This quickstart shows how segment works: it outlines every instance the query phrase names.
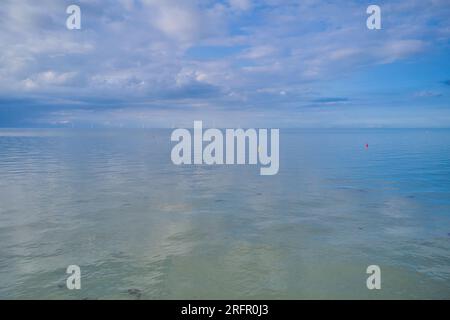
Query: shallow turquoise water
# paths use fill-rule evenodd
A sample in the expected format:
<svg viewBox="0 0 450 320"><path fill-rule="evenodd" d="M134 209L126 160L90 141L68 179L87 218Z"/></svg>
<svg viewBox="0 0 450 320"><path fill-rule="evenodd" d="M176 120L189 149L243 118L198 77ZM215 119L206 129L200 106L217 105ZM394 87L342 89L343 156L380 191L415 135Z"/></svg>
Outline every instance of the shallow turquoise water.
<svg viewBox="0 0 450 320"><path fill-rule="evenodd" d="M259 176L259 166L174 166L170 159L170 130L1 130L0 135L0 298L137 299L128 289L139 289L141 299L204 298L288 298L450 298L450 130L280 130L280 172L274 176ZM65 287L66 267L72 264L80 265L82 274L82 289L71 291ZM372 264L380 265L382 272L382 290L366 289L366 267Z"/></svg>

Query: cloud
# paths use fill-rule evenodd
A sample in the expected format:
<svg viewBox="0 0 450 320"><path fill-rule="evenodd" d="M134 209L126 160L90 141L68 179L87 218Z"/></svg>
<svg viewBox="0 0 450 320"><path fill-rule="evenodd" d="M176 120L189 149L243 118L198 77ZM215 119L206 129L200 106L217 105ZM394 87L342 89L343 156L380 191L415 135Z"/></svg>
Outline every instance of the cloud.
<svg viewBox="0 0 450 320"><path fill-rule="evenodd" d="M326 97L324 98L320 98L312 100L313 102L324 103L331 103L346 102L350 100L348 98L330 97Z"/></svg>
<svg viewBox="0 0 450 320"><path fill-rule="evenodd" d="M42 72L32 76L24 80L23 83L26 89L36 89L40 87L51 86L58 86L70 84L68 83L75 78L78 72L71 72L59 73L51 70L47 70L49 71Z"/></svg>
<svg viewBox="0 0 450 320"><path fill-rule="evenodd" d="M442 95L442 93L431 91L419 91L414 94L415 97L425 98L434 97L441 97Z"/></svg>
<svg viewBox="0 0 450 320"><path fill-rule="evenodd" d="M266 57L272 56L276 53L276 49L272 46L268 45L259 45L261 46L257 46L251 47L247 49L241 54L241 58L246 59L258 59Z"/></svg>
<svg viewBox="0 0 450 320"><path fill-rule="evenodd" d="M206 17L203 15L193 7L189 5L189 1L184 2L168 0L164 1L152 0L148 0L143 3L147 4L152 13L151 23L160 31L170 38L181 41L185 41L194 40L199 37L202 30L201 27L201 20Z"/></svg>
<svg viewBox="0 0 450 320"><path fill-rule="evenodd" d="M201 107L206 117L214 117L224 110L238 110L242 113L260 111L263 117L273 112L279 115L268 120L283 121L283 117L295 118L289 114L311 105L326 104L345 105L358 102L369 108L375 96L380 104L387 102L378 95L354 92L368 89L355 82L343 87L353 74L368 74L380 66L413 61L446 48L449 35L450 11L445 1L409 1L405 3L381 3L383 19L382 30L375 31L365 28L366 13L364 5L357 1L318 2L312 1L268 0L255 1L245 0L214 1L210 0L122 0L118 1L82 0L78 1L82 11L82 29L69 31L65 28L66 8L72 1L43 0L39 1L25 0L21 1L3 0L0 9L0 46L0 97L26 98L35 101L36 108L41 108L51 97L59 100L58 109L74 111L78 107L84 110L77 119L93 114L83 112L89 107L93 113L109 108L131 110L146 108L157 113L164 109L177 110ZM406 107L410 101L399 101ZM385 74L387 81L392 76ZM414 92L421 91L418 85Z"/></svg>
<svg viewBox="0 0 450 320"><path fill-rule="evenodd" d="M392 62L396 60L404 58L424 51L426 45L425 41L419 40L397 40L393 41L389 41L381 48L380 52L383 57L385 57L385 62Z"/></svg>
<svg viewBox="0 0 450 320"><path fill-rule="evenodd" d="M252 6L252 1L250 0L229 0L229 3L231 8L236 10L243 11L249 10Z"/></svg>

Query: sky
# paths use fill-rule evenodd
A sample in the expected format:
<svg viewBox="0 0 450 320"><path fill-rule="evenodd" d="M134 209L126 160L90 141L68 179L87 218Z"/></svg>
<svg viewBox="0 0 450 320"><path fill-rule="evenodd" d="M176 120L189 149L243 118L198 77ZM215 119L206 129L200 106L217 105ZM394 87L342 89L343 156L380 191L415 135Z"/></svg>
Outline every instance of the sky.
<svg viewBox="0 0 450 320"><path fill-rule="evenodd" d="M255 0L102 0L67 1L63 0L0 0L0 127L193 127L193 120L202 120L205 126L213 127L332 128L433 128L450 127L450 0L371 1ZM81 30L66 29L66 8L73 3L81 8ZM381 30L370 30L366 27L367 7L373 3L381 7Z"/></svg>

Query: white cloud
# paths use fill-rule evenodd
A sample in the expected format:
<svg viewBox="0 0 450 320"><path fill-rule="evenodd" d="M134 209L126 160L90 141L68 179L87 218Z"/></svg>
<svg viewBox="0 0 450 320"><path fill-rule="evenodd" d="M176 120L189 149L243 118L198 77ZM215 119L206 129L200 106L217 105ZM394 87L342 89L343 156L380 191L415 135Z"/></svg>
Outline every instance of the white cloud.
<svg viewBox="0 0 450 320"><path fill-rule="evenodd" d="M42 72L32 76L26 79L22 82L25 88L28 89L47 88L50 86L57 86L66 85L70 83L76 76L78 72L71 72L59 73L52 70L47 70L49 71Z"/></svg>
<svg viewBox="0 0 450 320"><path fill-rule="evenodd" d="M242 109L299 104L306 96L304 88L320 90L324 81L338 81L354 70L415 57L448 42L450 19L450 10L445 1L412 1L382 5L383 29L379 31L367 30L365 7L358 1L319 2L313 1L267 0L258 1L232 0L219 2L211 0L121 0L117 1L79 0L82 11L82 30L70 31L65 28L65 7L70 1L47 0L35 1L3 0L0 9L1 28L0 33L0 95L22 96L31 91L33 97L46 96L79 98L97 100L101 98L124 99L136 104L160 101L159 106L182 105L189 94L196 104L232 109L239 102ZM267 88L273 88L276 104L262 99ZM202 90L208 91L207 95L198 94ZM430 21L439 27L430 27Z"/></svg>
<svg viewBox="0 0 450 320"><path fill-rule="evenodd" d="M258 45L260 46L255 46L250 48L244 52L241 56L242 58L247 59L257 59L266 57L272 55L276 53L276 49L272 46L268 45Z"/></svg>
<svg viewBox="0 0 450 320"><path fill-rule="evenodd" d="M150 5L152 10L156 10L153 16L152 22L156 27L156 28L164 33L168 36L177 40L185 41L189 40L193 40L197 38L201 30L200 26L201 16L194 8L184 4L184 2L177 2L168 0L170 1L147 1Z"/></svg>
<svg viewBox="0 0 450 320"><path fill-rule="evenodd" d="M419 40L392 40L394 41L389 41L383 45L380 49L378 49L381 55L385 60L387 62L391 62L403 58L422 52L426 46L426 42Z"/></svg>

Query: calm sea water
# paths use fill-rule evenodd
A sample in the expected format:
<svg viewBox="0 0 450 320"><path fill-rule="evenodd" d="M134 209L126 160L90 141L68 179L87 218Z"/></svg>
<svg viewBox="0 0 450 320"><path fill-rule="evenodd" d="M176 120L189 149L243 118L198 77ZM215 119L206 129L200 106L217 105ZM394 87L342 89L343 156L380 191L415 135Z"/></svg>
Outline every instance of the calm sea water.
<svg viewBox="0 0 450 320"><path fill-rule="evenodd" d="M96 299L251 298L450 298L450 130L281 130L280 170L277 176L259 176L259 166L174 166L170 159L170 130L10 130L2 129L0 133L0 298ZM81 290L68 290L65 285L67 265L78 264L82 271ZM366 267L373 264L381 266L382 290L366 289Z"/></svg>

